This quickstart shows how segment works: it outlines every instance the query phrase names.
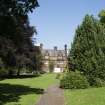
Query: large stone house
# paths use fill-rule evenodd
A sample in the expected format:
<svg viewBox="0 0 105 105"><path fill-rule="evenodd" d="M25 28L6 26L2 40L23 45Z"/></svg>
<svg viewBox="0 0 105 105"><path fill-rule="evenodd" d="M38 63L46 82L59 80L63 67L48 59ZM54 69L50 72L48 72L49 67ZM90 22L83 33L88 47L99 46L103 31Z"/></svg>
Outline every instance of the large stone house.
<svg viewBox="0 0 105 105"><path fill-rule="evenodd" d="M40 46L43 58L43 70L47 72L49 72L50 68L49 67L50 62L54 63L53 64L53 72L63 72L67 64L67 45L65 45L63 50L60 50L56 48L58 47L54 47L54 49L45 49L43 48L43 44L40 44Z"/></svg>

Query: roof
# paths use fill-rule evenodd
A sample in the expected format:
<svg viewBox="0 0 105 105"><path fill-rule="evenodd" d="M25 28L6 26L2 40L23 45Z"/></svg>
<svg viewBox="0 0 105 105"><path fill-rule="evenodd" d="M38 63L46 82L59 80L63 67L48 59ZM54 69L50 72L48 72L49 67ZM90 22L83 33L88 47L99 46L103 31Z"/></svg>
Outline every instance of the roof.
<svg viewBox="0 0 105 105"><path fill-rule="evenodd" d="M43 49L42 52L43 55L46 56L65 56L65 50L59 50L47 49Z"/></svg>

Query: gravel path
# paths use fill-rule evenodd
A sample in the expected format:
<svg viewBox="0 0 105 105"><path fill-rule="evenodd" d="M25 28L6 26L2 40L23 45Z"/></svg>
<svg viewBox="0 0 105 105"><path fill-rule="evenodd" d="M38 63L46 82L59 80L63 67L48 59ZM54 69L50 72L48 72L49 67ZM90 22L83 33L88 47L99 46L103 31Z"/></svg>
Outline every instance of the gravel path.
<svg viewBox="0 0 105 105"><path fill-rule="evenodd" d="M63 90L59 88L60 87L56 85L54 86L49 87L41 97L37 105L64 105L64 95Z"/></svg>

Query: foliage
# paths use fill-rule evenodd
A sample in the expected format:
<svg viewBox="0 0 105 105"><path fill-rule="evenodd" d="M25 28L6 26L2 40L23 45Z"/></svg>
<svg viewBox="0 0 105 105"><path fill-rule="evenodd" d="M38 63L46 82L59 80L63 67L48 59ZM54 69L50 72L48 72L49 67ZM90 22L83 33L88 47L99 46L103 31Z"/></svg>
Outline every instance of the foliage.
<svg viewBox="0 0 105 105"><path fill-rule="evenodd" d="M89 87L89 84L85 76L82 75L78 72L70 72L68 73L62 78L60 82L60 86L61 88L70 89L83 89Z"/></svg>
<svg viewBox="0 0 105 105"><path fill-rule="evenodd" d="M0 59L0 76L6 75L7 73L4 67L4 64L1 58Z"/></svg>
<svg viewBox="0 0 105 105"><path fill-rule="evenodd" d="M6 69L3 69L9 72L9 75L15 74L17 69L18 70L17 75L20 75L20 70L25 67L25 68L29 69L34 70L37 68L34 66L37 61L39 61L39 59L36 60L36 57L41 55L41 53L37 53L35 52L39 52L35 47L32 41L33 40L32 38L34 33L37 34L36 29L32 26L30 26L28 17L28 13L31 11L32 13L33 9L34 9L39 6L37 0L1 0L0 3L1 4L0 9L0 58L2 58L2 60ZM40 64L38 63L37 63L38 65ZM34 58L35 60L33 60Z"/></svg>
<svg viewBox="0 0 105 105"><path fill-rule="evenodd" d="M69 53L68 60L69 66L69 70L76 71L74 70L78 70L84 74L87 78L91 85L94 85L92 84L91 84L94 79L95 78L99 78L103 80L105 80L105 30L104 25L100 23L100 21L96 19L92 16L86 15L81 25L77 28L73 43L71 47L71 49Z"/></svg>
<svg viewBox="0 0 105 105"><path fill-rule="evenodd" d="M3 66L3 62L1 58L0 59L0 70Z"/></svg>
<svg viewBox="0 0 105 105"><path fill-rule="evenodd" d="M56 77L56 79L60 79L61 77L61 73L58 73Z"/></svg>
<svg viewBox="0 0 105 105"><path fill-rule="evenodd" d="M35 67L33 68L35 68L37 72L42 72L43 62L43 58L42 53L40 48L36 46L34 51L34 55L33 53L34 57L32 57L32 58L34 62Z"/></svg>
<svg viewBox="0 0 105 105"><path fill-rule="evenodd" d="M99 78L94 78L92 84L91 82L92 85L97 87L101 87L105 86L105 81Z"/></svg>
<svg viewBox="0 0 105 105"><path fill-rule="evenodd" d="M1 22L0 27L0 56L2 59L4 63L4 65L7 71L8 69L9 71L9 75L12 75L14 70L16 70L13 68L18 68L20 71L20 68L22 68L24 64L22 63L28 63L26 62L31 60L30 59L28 55L33 51L31 50L35 48L34 47L31 39L34 33L35 32L33 27L30 26L28 20L28 16L19 16L15 18L16 17L6 16L2 16L4 17L0 17L0 24ZM17 20L17 21L15 20L16 18ZM11 28L10 26L11 23ZM19 76L19 71L18 74Z"/></svg>
<svg viewBox="0 0 105 105"><path fill-rule="evenodd" d="M100 20L101 22L105 24L105 10L101 10L99 14Z"/></svg>
<svg viewBox="0 0 105 105"><path fill-rule="evenodd" d="M33 9L34 9L39 6L38 1L36 0L0 0L0 6L1 4L0 9L0 15L10 16L11 15L16 15L14 16L22 15L26 15L30 10L32 13Z"/></svg>
<svg viewBox="0 0 105 105"><path fill-rule="evenodd" d="M62 72L64 73L57 73L56 78L57 79L61 80L65 75L67 72ZM66 70L66 69L65 68L65 70Z"/></svg>

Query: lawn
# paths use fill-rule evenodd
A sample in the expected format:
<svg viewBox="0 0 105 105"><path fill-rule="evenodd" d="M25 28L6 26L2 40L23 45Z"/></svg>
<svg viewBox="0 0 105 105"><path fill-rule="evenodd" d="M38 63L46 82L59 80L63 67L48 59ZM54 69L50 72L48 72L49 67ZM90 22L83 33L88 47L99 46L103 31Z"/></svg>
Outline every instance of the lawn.
<svg viewBox="0 0 105 105"><path fill-rule="evenodd" d="M36 104L39 98L43 92L43 89L45 89L49 86L53 84L55 84L59 81L56 79L55 80L56 74L44 74L44 75L37 77L30 78L18 79L7 79L0 81L0 105L35 105L35 102Z"/></svg>
<svg viewBox="0 0 105 105"><path fill-rule="evenodd" d="M91 88L87 89L75 90L65 90L65 97L66 105L105 105L105 87L101 87L103 88Z"/></svg>

